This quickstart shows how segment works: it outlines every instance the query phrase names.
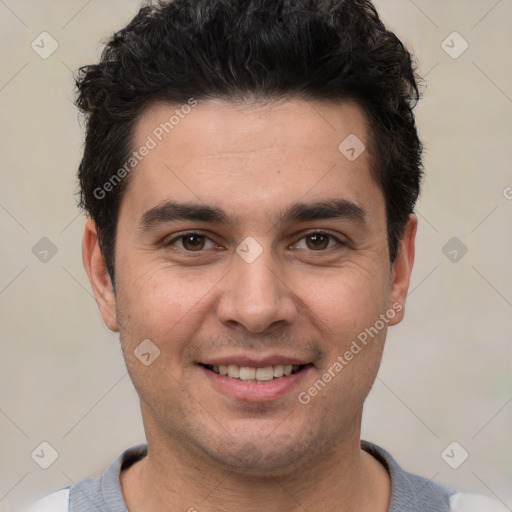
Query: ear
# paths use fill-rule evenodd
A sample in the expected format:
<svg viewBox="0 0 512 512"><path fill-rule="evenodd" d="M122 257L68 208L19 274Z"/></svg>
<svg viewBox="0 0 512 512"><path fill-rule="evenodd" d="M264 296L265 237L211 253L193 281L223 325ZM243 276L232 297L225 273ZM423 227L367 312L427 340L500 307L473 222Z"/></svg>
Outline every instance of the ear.
<svg viewBox="0 0 512 512"><path fill-rule="evenodd" d="M110 276L107 270L105 260L100 248L98 238L97 229L93 220L88 218L85 225L82 243L82 257L84 266L89 278L97 304L103 319L108 328L113 331L118 331L118 325L116 316L115 295Z"/></svg>
<svg viewBox="0 0 512 512"><path fill-rule="evenodd" d="M413 266L415 253L415 239L417 228L417 216L411 213L404 230L403 236L399 243L397 254L392 266L390 293L390 304L396 313L395 317L388 323L394 325L399 323L403 319L406 299L410 282L410 278Z"/></svg>

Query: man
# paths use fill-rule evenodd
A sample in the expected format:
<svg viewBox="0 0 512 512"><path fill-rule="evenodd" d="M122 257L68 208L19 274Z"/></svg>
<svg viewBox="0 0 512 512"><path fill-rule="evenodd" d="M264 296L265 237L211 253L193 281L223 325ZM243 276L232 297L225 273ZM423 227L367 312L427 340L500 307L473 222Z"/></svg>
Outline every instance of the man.
<svg viewBox="0 0 512 512"><path fill-rule="evenodd" d="M388 328L402 321L413 260L417 220L413 212L421 180L421 148L412 111L419 95L410 55L393 33L386 30L370 2L362 0L179 0L145 8L107 44L100 63L80 70L77 104L87 117L86 143L79 171L82 205L88 215L83 238L83 260L104 322L119 334L128 371L140 398L147 443L125 451L101 474L46 497L35 510L162 512L189 511L317 511L362 512L506 510L484 497L470 496L404 471L384 449L359 439L363 404L377 374Z"/></svg>

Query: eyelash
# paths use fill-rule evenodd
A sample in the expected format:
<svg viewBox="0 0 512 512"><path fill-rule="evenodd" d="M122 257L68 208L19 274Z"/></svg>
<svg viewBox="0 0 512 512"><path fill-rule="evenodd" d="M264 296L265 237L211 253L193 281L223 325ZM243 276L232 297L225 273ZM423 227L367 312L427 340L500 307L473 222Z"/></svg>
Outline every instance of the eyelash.
<svg viewBox="0 0 512 512"><path fill-rule="evenodd" d="M163 244L167 247L173 246L176 242L185 238L189 236L201 236L213 242L209 236L199 231L187 231L174 238L170 241ZM334 240L338 246L345 246L346 244L338 238L332 234L326 231L316 230L304 234L298 241L302 240L310 236L317 235L321 235L329 237L329 239ZM195 251L188 250L183 248L177 248L178 250L183 251L189 253L200 253L205 251L207 249L202 249ZM324 252L330 249L333 249L333 247L328 247L325 249L320 249L316 251L311 249L309 250L312 252ZM294 245L298 244L296 242Z"/></svg>

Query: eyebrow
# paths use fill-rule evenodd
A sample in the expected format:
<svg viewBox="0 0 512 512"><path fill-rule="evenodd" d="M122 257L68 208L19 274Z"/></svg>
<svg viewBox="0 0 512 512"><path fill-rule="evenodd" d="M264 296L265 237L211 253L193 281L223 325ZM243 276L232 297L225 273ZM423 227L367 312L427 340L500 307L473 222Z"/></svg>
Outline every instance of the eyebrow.
<svg viewBox="0 0 512 512"><path fill-rule="evenodd" d="M295 203L279 215L279 222L283 224L289 224L314 220L339 219L363 224L368 215L365 209L361 206L351 201L343 199L333 199L311 203Z"/></svg>
<svg viewBox="0 0 512 512"><path fill-rule="evenodd" d="M139 228L144 231L148 231L163 224L175 221L184 220L195 220L216 223L229 223L229 219L226 213L220 208L194 203L182 203L174 201L167 201L152 208L144 213L140 219L139 224Z"/></svg>
<svg viewBox="0 0 512 512"><path fill-rule="evenodd" d="M191 220L232 225L235 221L221 208L197 203L170 201L166 201L145 212L140 218L139 227L142 231L148 231L166 223L183 220ZM284 224L290 224L315 220L340 219L363 224L368 215L363 207L351 201L344 199L330 199L328 200L311 203L298 202L279 212L277 218L277 223Z"/></svg>

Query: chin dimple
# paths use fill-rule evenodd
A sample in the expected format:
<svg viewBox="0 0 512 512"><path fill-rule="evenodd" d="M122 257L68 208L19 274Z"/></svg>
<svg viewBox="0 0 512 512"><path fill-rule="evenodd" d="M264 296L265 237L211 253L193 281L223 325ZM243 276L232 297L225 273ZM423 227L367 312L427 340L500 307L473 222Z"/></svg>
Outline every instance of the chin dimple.
<svg viewBox="0 0 512 512"><path fill-rule="evenodd" d="M230 365L205 365L206 368L217 374L229 377L237 380L248 381L266 382L293 374L301 369L301 365L282 365L268 366L259 368L240 366L232 364Z"/></svg>

